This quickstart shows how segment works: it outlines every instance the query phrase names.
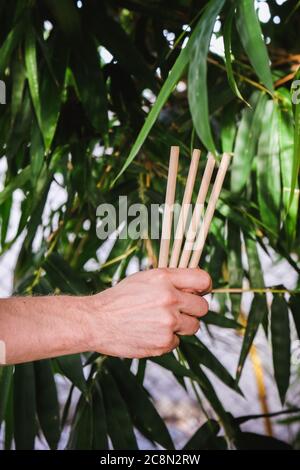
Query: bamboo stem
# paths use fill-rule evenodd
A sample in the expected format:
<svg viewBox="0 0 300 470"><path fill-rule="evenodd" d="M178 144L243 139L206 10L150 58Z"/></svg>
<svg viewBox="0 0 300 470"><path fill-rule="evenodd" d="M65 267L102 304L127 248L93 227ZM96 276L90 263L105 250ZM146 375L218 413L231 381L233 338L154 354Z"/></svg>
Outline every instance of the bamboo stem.
<svg viewBox="0 0 300 470"><path fill-rule="evenodd" d="M181 268L186 268L189 262L193 244L197 233L197 227L199 227L201 216L203 212L204 206L205 201L207 194L213 171L215 164L215 159L213 155L209 153L206 165L200 186L197 198L195 207L193 211L192 218L188 230L185 243L181 256L179 266Z"/></svg>
<svg viewBox="0 0 300 470"><path fill-rule="evenodd" d="M173 209L175 197L176 183L177 172L178 168L179 154L179 146L172 146L171 148L169 166L167 185L165 204L163 218L161 241L160 247L158 267L162 268L168 266L168 262L169 250L171 234L173 214Z"/></svg>
<svg viewBox="0 0 300 470"><path fill-rule="evenodd" d="M188 175L185 189L180 212L176 229L171 258L169 265L170 267L175 268L177 267L184 236L185 229L187 221L189 209L191 202L193 190L199 162L201 152L197 149L194 149L193 152Z"/></svg>
<svg viewBox="0 0 300 470"><path fill-rule="evenodd" d="M216 178L204 217L204 219L199 231L194 247L194 249L189 265L190 268L195 268L198 266L205 243L209 229L215 210L216 206L222 187L227 170L231 159L231 155L227 153L224 153L220 164Z"/></svg>
<svg viewBox="0 0 300 470"><path fill-rule="evenodd" d="M270 287L271 288L220 288L214 289L210 292L217 294L241 294L250 292L255 293L264 293L281 294L285 294L285 293L293 295L300 294L300 290L278 289L274 289Z"/></svg>

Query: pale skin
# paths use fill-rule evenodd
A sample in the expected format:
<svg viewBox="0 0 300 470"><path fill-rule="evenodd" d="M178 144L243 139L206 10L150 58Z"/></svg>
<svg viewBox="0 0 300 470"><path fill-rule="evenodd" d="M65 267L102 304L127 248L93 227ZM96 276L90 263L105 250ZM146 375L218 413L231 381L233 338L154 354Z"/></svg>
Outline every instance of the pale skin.
<svg viewBox="0 0 300 470"><path fill-rule="evenodd" d="M0 339L5 345L6 355L2 362L13 364L87 351L96 351L107 355L131 358L139 358L162 355L179 346L180 335L191 335L196 333L199 328L199 319L209 311L207 301L201 296L211 291L211 279L207 273L197 268L191 269L164 268L141 272L128 277L115 286L95 295L85 297L75 296L15 297L7 299L0 299Z"/></svg>

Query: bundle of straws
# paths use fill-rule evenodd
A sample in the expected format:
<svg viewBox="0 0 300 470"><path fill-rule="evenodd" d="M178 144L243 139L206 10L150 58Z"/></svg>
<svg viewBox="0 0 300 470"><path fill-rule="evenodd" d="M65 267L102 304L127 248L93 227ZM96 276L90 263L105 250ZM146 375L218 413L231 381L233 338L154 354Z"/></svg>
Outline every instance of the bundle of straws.
<svg viewBox="0 0 300 470"><path fill-rule="evenodd" d="M188 225L189 213L198 167L200 156L200 150L196 149L193 152L180 211L170 258L169 255L175 198L177 173L178 169L179 155L179 147L172 145L170 153L170 158L165 203L163 217L161 240L158 267L187 268L187 267L194 268L198 267L202 252L205 244L216 206L230 161L231 156L227 153L223 153L205 212L204 207L216 161L213 155L209 153L204 171L198 192L197 199Z"/></svg>

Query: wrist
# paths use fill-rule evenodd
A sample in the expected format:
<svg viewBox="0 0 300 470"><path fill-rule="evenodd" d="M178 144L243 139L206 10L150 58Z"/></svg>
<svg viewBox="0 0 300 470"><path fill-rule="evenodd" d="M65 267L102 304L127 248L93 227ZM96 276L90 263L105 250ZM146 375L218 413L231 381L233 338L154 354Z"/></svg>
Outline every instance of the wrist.
<svg viewBox="0 0 300 470"><path fill-rule="evenodd" d="M82 341L85 351L99 351L104 343L105 329L106 331L104 318L105 314L105 309L102 301L103 293L97 294L80 298L79 303L80 307L79 307L82 314L80 319L82 335Z"/></svg>

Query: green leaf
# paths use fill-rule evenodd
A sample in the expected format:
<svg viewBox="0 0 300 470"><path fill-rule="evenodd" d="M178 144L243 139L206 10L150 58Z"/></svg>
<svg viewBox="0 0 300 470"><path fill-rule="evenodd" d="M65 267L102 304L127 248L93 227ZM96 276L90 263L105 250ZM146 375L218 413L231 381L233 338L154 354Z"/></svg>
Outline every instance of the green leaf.
<svg viewBox="0 0 300 470"><path fill-rule="evenodd" d="M9 223L13 199L13 198L11 194L1 206L1 216L0 214L1 220L1 245L4 245L6 240Z"/></svg>
<svg viewBox="0 0 300 470"><path fill-rule="evenodd" d="M68 263L57 253L53 253L48 256L44 263L44 268L48 275L52 284L56 287L58 287L62 292L67 293L80 295L81 294L87 294L88 290L86 285L84 281L80 278L76 271L72 269Z"/></svg>
<svg viewBox="0 0 300 470"><path fill-rule="evenodd" d="M281 171L283 187L283 202L284 214L283 221L289 248L293 246L296 234L297 218L298 213L299 197L294 197L291 204L290 203L293 174L294 140L294 120L291 105L286 106L280 100L278 109L279 129L280 159ZM283 90L278 90L278 94L281 91L281 97L285 96ZM295 189L299 188L297 183Z"/></svg>
<svg viewBox="0 0 300 470"><path fill-rule="evenodd" d="M239 381L242 371L245 362L257 332L259 325L264 321L266 314L266 304L265 297L260 294L255 294L252 303L248 318L241 351L238 364L236 380Z"/></svg>
<svg viewBox="0 0 300 470"><path fill-rule="evenodd" d="M214 25L217 17L224 4L224 0L211 0L207 5L203 14L199 22L201 25L198 30L197 36L191 48L191 56L188 75L188 95L189 105L195 129L201 141L208 150L215 154L216 150L211 131L209 117L207 83L207 56Z"/></svg>
<svg viewBox="0 0 300 470"><path fill-rule="evenodd" d="M233 437L234 433L234 429L233 428L230 420L228 414L224 408L222 403L219 398L214 388L209 380L206 375L200 367L195 368L195 364L192 357L188 359L189 364L193 370L197 373L197 381L204 395L211 405L212 407L219 417L224 427L225 431L229 437Z"/></svg>
<svg viewBox="0 0 300 470"><path fill-rule="evenodd" d="M231 105L227 105L223 110L223 114L221 120L221 136L220 134L222 148L222 152L226 152L231 153L233 152L233 146L236 134L236 121L237 105L229 104Z"/></svg>
<svg viewBox="0 0 300 470"><path fill-rule="evenodd" d="M104 369L99 372L98 378L103 395L106 411L108 432L115 450L132 449L134 450L138 448L126 402L123 398L117 385L114 379L106 369ZM138 404L138 400L135 399L135 404Z"/></svg>
<svg viewBox="0 0 300 470"><path fill-rule="evenodd" d="M106 450L109 448L107 436L107 428L106 415L102 391L98 383L95 383L95 391L93 395L93 439L92 448L95 450Z"/></svg>
<svg viewBox="0 0 300 470"><path fill-rule="evenodd" d="M295 197L295 190L297 187L300 165L300 106L299 91L297 94L295 90L296 98L292 100L294 104L294 118L295 122L294 131L294 148L292 169L291 178L292 178L291 182L290 205L294 199L298 199L300 197L298 196ZM299 87L300 73L300 68L295 77L294 83ZM293 96L293 91L294 85L292 85L292 98Z"/></svg>
<svg viewBox="0 0 300 470"><path fill-rule="evenodd" d="M293 317L299 340L300 338L300 294L294 294L296 295L291 295L290 299L289 304Z"/></svg>
<svg viewBox="0 0 300 470"><path fill-rule="evenodd" d="M271 99L266 105L263 120L263 128L258 142L257 165L257 174L258 196L259 205L261 217L264 223L274 234L275 240L278 236L279 222L279 217L281 205L281 181L279 151L279 128L277 106Z"/></svg>
<svg viewBox="0 0 300 470"><path fill-rule="evenodd" d="M286 301L282 295L275 294L273 298L271 309L271 327L272 341L273 363L276 382L282 404L283 405L285 401L285 397L289 386L290 376L291 339L290 336L289 313Z"/></svg>
<svg viewBox="0 0 300 470"><path fill-rule="evenodd" d="M17 115L20 110L22 103L23 95L25 84L26 75L24 65L19 61L14 62L12 73L13 79L11 102L11 123L13 124Z"/></svg>
<svg viewBox="0 0 300 470"><path fill-rule="evenodd" d="M251 109L247 108L243 110L241 120L239 124L234 147L234 157L231 164L231 188L233 192L241 192L249 180L253 159L256 153L258 138L261 131L262 121L265 111L265 107L267 99L264 93L255 92L250 99Z"/></svg>
<svg viewBox="0 0 300 470"><path fill-rule="evenodd" d="M262 450L266 451L267 450L292 450L292 447L288 444L284 442L273 437L258 434L249 432L242 432L238 434L238 435L235 441L236 446L238 450Z"/></svg>
<svg viewBox="0 0 300 470"><path fill-rule="evenodd" d="M5 69L6 68L11 55L16 47L17 45L20 40L21 35L23 31L23 25L21 22L15 26L7 35L4 41L1 46L0 51L0 75L3 76Z"/></svg>
<svg viewBox="0 0 300 470"><path fill-rule="evenodd" d="M27 30L25 40L25 63L28 82L32 101L36 115L37 120L39 124L41 130L42 130L40 96L39 89L38 67L37 64L36 41L35 33L32 27L29 27Z"/></svg>
<svg viewBox="0 0 300 470"><path fill-rule="evenodd" d="M162 418L161 418L153 405L144 389L139 383L135 377L121 360L110 358L107 364L125 400L134 424L145 436L158 443L167 449L173 449L174 447L171 438Z"/></svg>
<svg viewBox="0 0 300 470"><path fill-rule="evenodd" d="M35 121L32 126L31 133L30 157L31 161L31 178L32 184L35 188L38 178L42 169L44 161L44 145L41 132L36 120Z"/></svg>
<svg viewBox="0 0 300 470"><path fill-rule="evenodd" d="M207 449L210 445L210 441L214 439L220 431L220 427L217 421L211 419L201 426L191 438L184 446L183 450L187 451L192 450L202 450Z"/></svg>
<svg viewBox="0 0 300 470"><path fill-rule="evenodd" d="M87 401L83 395L81 395L75 413L70 436L68 443L67 448L73 450L92 450L93 432L93 413L92 404L88 401Z"/></svg>
<svg viewBox="0 0 300 470"><path fill-rule="evenodd" d="M262 82L272 94L274 90L272 77L267 49L263 39L259 20L255 11L254 0L239 0L236 2L237 6L236 23L240 38L244 48L256 73Z"/></svg>
<svg viewBox="0 0 300 470"><path fill-rule="evenodd" d="M49 445L50 449L56 449L60 438L60 425L59 408L56 385L54 378L50 360L42 360L34 363L35 380L36 388L36 405L39 422L44 435Z"/></svg>
<svg viewBox="0 0 300 470"><path fill-rule="evenodd" d="M193 364L203 365L209 369L226 385L233 390L241 394L242 394L234 379L220 361L213 354L196 336L192 337L187 336L183 336L181 342L180 348L181 348L186 358L194 358ZM194 373L197 372L193 368Z"/></svg>
<svg viewBox="0 0 300 470"><path fill-rule="evenodd" d="M31 170L30 166L27 166L27 167L20 171L4 188L1 192L0 195L0 206L9 197L12 195L13 191L19 188L23 188L24 185L29 181L31 174Z"/></svg>
<svg viewBox="0 0 300 470"><path fill-rule="evenodd" d="M4 367L0 367L0 392L1 390L0 399L0 428L5 415L11 389L12 380L13 374L13 366L2 366Z"/></svg>
<svg viewBox="0 0 300 470"><path fill-rule="evenodd" d="M107 102L107 96L106 87L101 68L100 58L95 44L92 39L86 38L82 46L73 57L72 64L72 70L75 78L80 99L83 105L89 119L95 129L102 133L107 133L108 127Z"/></svg>
<svg viewBox="0 0 300 470"><path fill-rule="evenodd" d="M225 20L224 28L223 33L224 44L225 60L226 70L229 84L234 94L248 106L250 107L250 105L243 97L239 89L234 76L232 65L232 58L231 41L232 25L235 12L235 5L233 5L230 10Z"/></svg>
<svg viewBox="0 0 300 470"><path fill-rule="evenodd" d="M34 448L34 444L36 432L35 411L36 413L35 382L34 368L32 363L27 363L25 364L20 364L15 367L14 380L14 433L16 450L30 450Z"/></svg>
<svg viewBox="0 0 300 470"><path fill-rule="evenodd" d="M72 383L74 385L81 391L86 394L87 390L87 387L83 372L83 368L80 355L78 354L73 354L71 355L61 356L55 359L57 361L58 365L62 372Z"/></svg>
<svg viewBox="0 0 300 470"><path fill-rule="evenodd" d="M228 262L229 284L229 288L242 288L244 275L242 263L241 233L240 228L231 222L228 222L228 249ZM232 294L230 297L232 308L232 313L235 319L239 319L238 318L240 314L241 300L241 294Z"/></svg>
<svg viewBox="0 0 300 470"><path fill-rule="evenodd" d="M41 116L42 131L46 152L48 152L50 148L54 138L60 114L62 102L62 96L69 53L68 48L60 48L60 41L63 39L59 36L57 40L53 45L53 51L54 58L50 57L48 58L49 62L52 58L51 67L55 69L55 77L49 67L45 67L43 74L41 75L40 84Z"/></svg>
<svg viewBox="0 0 300 470"><path fill-rule="evenodd" d="M103 5L98 2L89 1L85 6L85 11L88 11L88 18L96 36L99 40L100 44L108 49L115 59L129 74L134 76L139 79L143 87L147 87L156 90L157 87L156 82L147 64L139 50L129 36L124 30L121 25L106 13Z"/></svg>
<svg viewBox="0 0 300 470"><path fill-rule="evenodd" d="M183 377L187 377L194 378L195 374L189 369L182 365L175 357L173 353L168 353L161 356L155 357L150 357L151 361L170 371L176 376Z"/></svg>
<svg viewBox="0 0 300 470"><path fill-rule="evenodd" d="M214 311L209 311L205 316L201 318L201 322L202 322L208 325L213 325L218 326L224 328L240 329L244 327L243 326L235 320L227 317L219 313L213 312Z"/></svg>
<svg viewBox="0 0 300 470"><path fill-rule="evenodd" d="M197 40L203 26L203 21L201 17L186 46L182 49L167 78L163 85L151 110L131 149L130 153L117 177L114 179L113 184L124 172L134 159L140 150L147 137L158 117L160 112L184 71L189 61L192 47ZM216 2L214 0L209 3L210 10L212 6L216 7ZM225 2L222 0L218 0L217 5ZM205 16L204 21L208 20Z"/></svg>

